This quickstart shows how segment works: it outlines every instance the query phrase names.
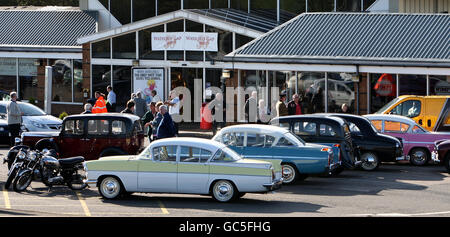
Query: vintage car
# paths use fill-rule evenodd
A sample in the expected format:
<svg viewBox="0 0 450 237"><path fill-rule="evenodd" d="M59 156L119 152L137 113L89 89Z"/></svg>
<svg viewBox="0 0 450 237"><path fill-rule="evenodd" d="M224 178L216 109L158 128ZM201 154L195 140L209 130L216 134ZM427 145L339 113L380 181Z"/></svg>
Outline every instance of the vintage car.
<svg viewBox="0 0 450 237"><path fill-rule="evenodd" d="M52 138L61 157L62 158L78 156L82 156L87 160L99 159L99 157L117 155L136 155L144 149L144 134L139 117L130 114L110 113L102 114L90 114L72 115L64 118L61 131L55 132L26 132L22 133L22 140L23 144L33 148L35 143L43 138Z"/></svg>
<svg viewBox="0 0 450 237"><path fill-rule="evenodd" d="M419 166L426 165L430 161L431 155L435 148L435 142L441 140L450 139L450 133L439 133L427 131L413 120L407 117L398 115L380 115L363 115L369 119L378 131L384 134L396 137L402 142L403 146L404 155L407 156L411 164Z"/></svg>
<svg viewBox="0 0 450 237"><path fill-rule="evenodd" d="M432 154L432 159L435 163L439 163L444 165L448 173L450 173L450 140L439 140L441 141L436 141L435 146L435 148Z"/></svg>
<svg viewBox="0 0 450 237"><path fill-rule="evenodd" d="M294 115L292 116L287 116L277 117L271 120L270 124L286 128L305 141L309 143L315 143L333 147L333 149L340 150L340 160L342 161L342 165L339 171L342 171L343 168L352 169L360 165L362 163L357 160L357 150L353 143L350 132L349 126L346 121L341 118L321 115Z"/></svg>
<svg viewBox="0 0 450 237"><path fill-rule="evenodd" d="M212 140L223 143L245 158L266 160L277 159L282 160L283 174L283 184L292 184L299 180L303 180L309 175L328 174L340 166L339 156L334 157L331 147L321 145L305 143L302 139L286 129L268 125L236 125L223 128L212 139Z"/></svg>
<svg viewBox="0 0 450 237"><path fill-rule="evenodd" d="M334 114L327 114L331 116L339 117L346 120L349 125L353 142L358 147L361 164L361 168L368 171L374 170L378 168L381 162L393 162L407 160L406 156L403 155L403 148L401 143L397 138L379 133L370 121L366 118L362 116L349 114L338 113Z"/></svg>
<svg viewBox="0 0 450 237"><path fill-rule="evenodd" d="M170 138L158 140L151 143L143 152L136 156L127 156L105 157L98 160L85 162L87 177L86 183L97 186L100 193L105 199L113 199L118 198L123 194L134 192L155 193L177 193L210 195L219 202L228 202L240 197L247 193L266 193L280 188L283 180L275 178L275 168L273 163L257 160L243 159L235 152L223 144L208 139L186 138ZM280 161L277 161L277 169L281 169Z"/></svg>

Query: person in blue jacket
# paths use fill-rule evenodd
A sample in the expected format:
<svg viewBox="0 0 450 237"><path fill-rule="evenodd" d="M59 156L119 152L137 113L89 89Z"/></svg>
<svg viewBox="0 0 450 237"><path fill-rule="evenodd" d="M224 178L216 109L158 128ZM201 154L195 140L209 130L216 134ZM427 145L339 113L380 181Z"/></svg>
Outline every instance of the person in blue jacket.
<svg viewBox="0 0 450 237"><path fill-rule="evenodd" d="M176 133L175 126L173 121L169 113L168 112L167 106L163 105L160 108L160 112L163 117L157 129L157 139L175 137Z"/></svg>

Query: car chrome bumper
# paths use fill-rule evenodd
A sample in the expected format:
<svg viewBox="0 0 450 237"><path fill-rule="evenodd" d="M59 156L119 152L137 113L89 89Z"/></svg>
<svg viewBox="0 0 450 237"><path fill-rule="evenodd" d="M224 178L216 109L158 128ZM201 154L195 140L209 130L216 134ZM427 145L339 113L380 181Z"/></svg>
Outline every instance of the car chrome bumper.
<svg viewBox="0 0 450 237"><path fill-rule="evenodd" d="M432 161L435 163L440 163L439 156L437 152L435 151L433 151L431 157Z"/></svg>
<svg viewBox="0 0 450 237"><path fill-rule="evenodd" d="M281 187L283 180L282 178L275 180L270 184L264 184L263 186L269 191L273 191L281 188Z"/></svg>
<svg viewBox="0 0 450 237"><path fill-rule="evenodd" d="M86 180L82 181L86 184L91 185L96 185L97 184L97 180L87 179L89 180Z"/></svg>
<svg viewBox="0 0 450 237"><path fill-rule="evenodd" d="M409 156L403 156L405 155L397 157L396 156L396 161L409 161Z"/></svg>

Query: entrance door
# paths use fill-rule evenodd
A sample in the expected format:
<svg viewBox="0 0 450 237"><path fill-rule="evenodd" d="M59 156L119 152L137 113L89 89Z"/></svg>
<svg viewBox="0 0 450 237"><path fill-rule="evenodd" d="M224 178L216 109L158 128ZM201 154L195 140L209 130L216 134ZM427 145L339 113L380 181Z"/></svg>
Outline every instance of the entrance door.
<svg viewBox="0 0 450 237"><path fill-rule="evenodd" d="M191 121L195 120L194 119L194 114L200 112L194 110L194 97L196 92L194 86L194 79L199 79L202 81L201 88L197 88L201 94L203 92L203 68L171 68L171 91L177 87L183 87L187 88L190 92L191 96L190 101L184 100L183 95L181 95L180 100L182 100L184 105L190 104L191 110ZM183 115L184 108L179 112ZM199 109L202 105L198 105ZM187 107L186 105L182 107Z"/></svg>

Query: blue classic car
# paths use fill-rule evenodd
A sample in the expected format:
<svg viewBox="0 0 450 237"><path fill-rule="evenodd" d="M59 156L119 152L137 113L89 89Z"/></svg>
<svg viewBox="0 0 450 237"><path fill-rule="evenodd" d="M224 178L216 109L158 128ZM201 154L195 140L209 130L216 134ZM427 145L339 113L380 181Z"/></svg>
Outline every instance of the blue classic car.
<svg viewBox="0 0 450 237"><path fill-rule="evenodd" d="M258 159L278 159L282 160L283 176L283 184L291 184L299 180L304 180L309 175L330 174L340 166L339 156L334 154L331 147L315 144L305 143L302 139L291 132L287 129L268 125L238 125L226 127L220 130L212 139L219 142L223 143L245 158Z"/></svg>

